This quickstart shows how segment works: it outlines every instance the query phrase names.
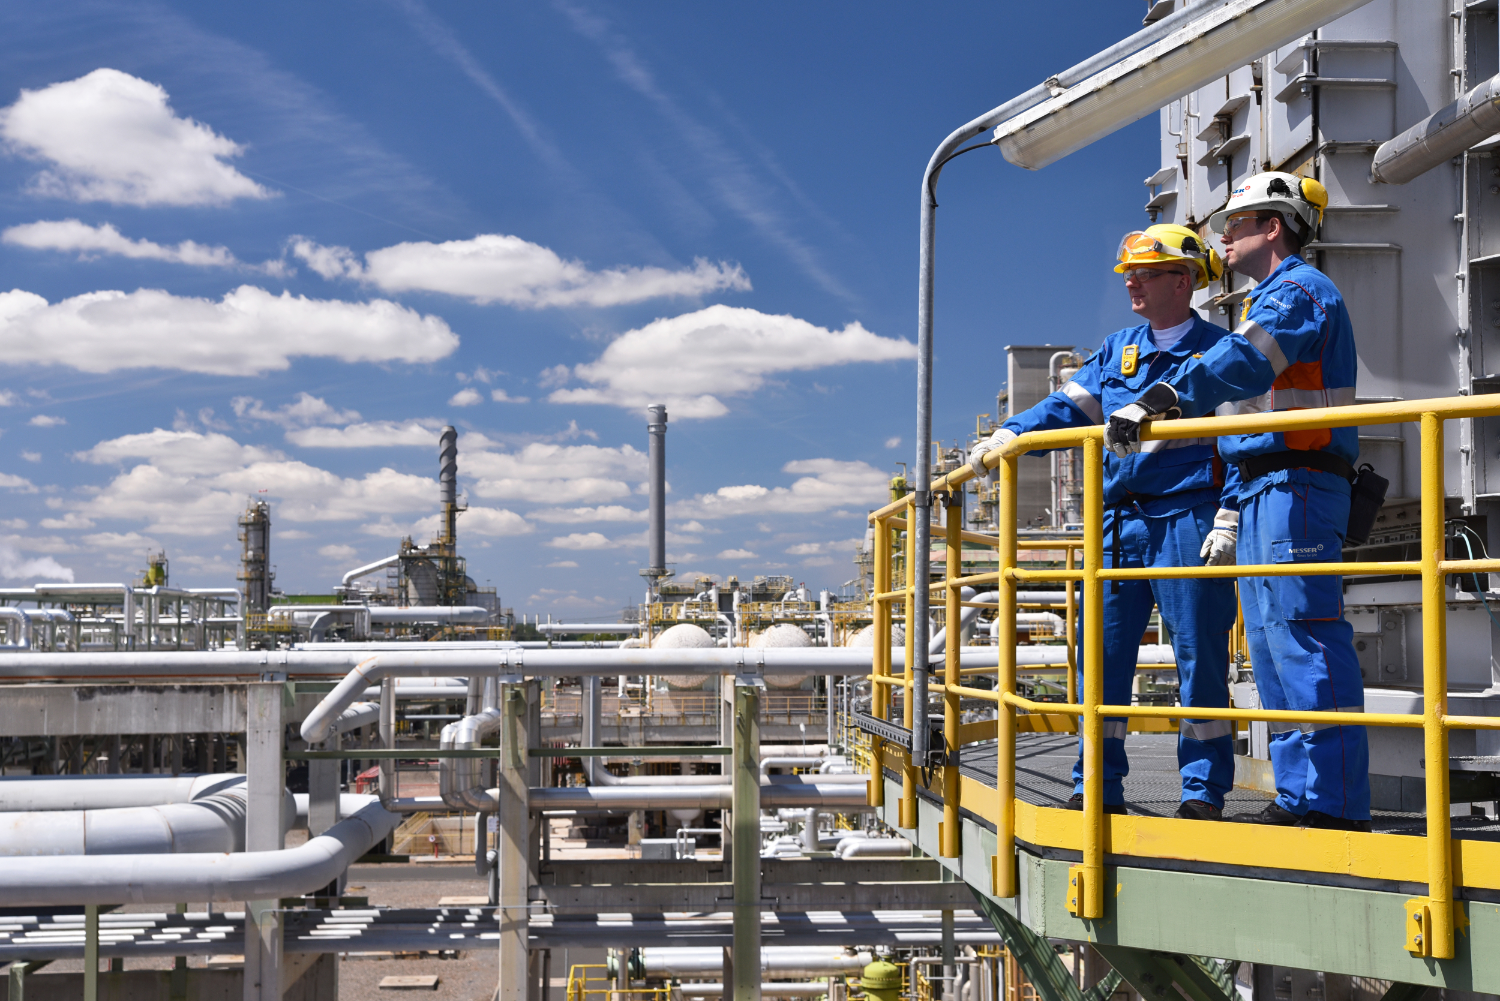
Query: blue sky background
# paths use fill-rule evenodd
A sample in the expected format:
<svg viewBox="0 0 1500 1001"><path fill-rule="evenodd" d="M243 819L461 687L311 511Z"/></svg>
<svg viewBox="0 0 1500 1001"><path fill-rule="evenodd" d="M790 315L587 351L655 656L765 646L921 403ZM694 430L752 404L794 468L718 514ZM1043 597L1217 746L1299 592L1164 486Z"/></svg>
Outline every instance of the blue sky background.
<svg viewBox="0 0 1500 1001"><path fill-rule="evenodd" d="M644 551L644 402L669 396L670 553L681 571L745 576L774 571L833 588L853 576L852 547L895 464L911 457L915 339L917 205L921 168L950 129L1137 29L1146 6L1136 0L1087 0L1065 10L1050 5L449 3L368 3L8 5L0 15L0 132L0 574L6 581L126 579L162 547L178 584L230 584L239 559L234 520L252 494L272 499L277 582L288 591L323 591L348 567L388 554L407 531L423 542L434 526L437 426L460 428L460 487L472 505L458 529L472 574L519 611L577 618L638 600ZM1039 173L1026 173L986 150L952 163L940 186L936 429L944 440L964 436L1004 382L1004 343L1093 344L1132 318L1111 264L1120 233L1144 224L1142 179L1156 167L1156 124L1148 118ZM454 269L453 253L480 257L471 270Z"/></svg>

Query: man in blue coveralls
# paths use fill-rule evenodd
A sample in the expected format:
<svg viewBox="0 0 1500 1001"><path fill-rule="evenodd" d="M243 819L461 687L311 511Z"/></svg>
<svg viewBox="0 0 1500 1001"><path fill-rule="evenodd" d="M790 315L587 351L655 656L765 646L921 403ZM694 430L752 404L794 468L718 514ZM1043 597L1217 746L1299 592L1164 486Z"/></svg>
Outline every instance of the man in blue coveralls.
<svg viewBox="0 0 1500 1001"><path fill-rule="evenodd" d="M1297 255L1320 221L1328 196L1318 181L1271 171L1256 175L1233 191L1225 209L1211 216L1210 226L1223 233L1228 267L1259 281L1244 301L1240 325L1196 360L1152 386L1135 402L1111 415L1105 445L1122 457L1140 452L1139 424L1149 418L1344 406L1355 403L1356 351L1348 310L1332 281ZM1219 453L1240 469L1240 554L1243 565L1339 561L1347 523L1358 448L1356 427L1222 437ZM1363 686L1349 624L1343 617L1341 576L1243 578L1240 596L1260 702L1267 709L1363 712ZM1267 824L1369 831L1368 737L1363 726L1272 724L1270 751L1278 795L1261 813L1238 819Z"/></svg>
<svg viewBox="0 0 1500 1001"><path fill-rule="evenodd" d="M1112 333L1066 385L1026 411L1016 415L971 450L970 460L978 474L993 476L980 461L985 453L1028 431L1095 425L1153 384L1177 375L1191 360L1209 351L1228 332L1200 318L1191 308L1192 294L1220 276L1219 256L1186 227L1163 224L1125 236L1115 271L1123 274L1132 310L1147 322ZM1137 454L1104 456L1105 563L1117 567L1165 567L1234 562L1236 473L1229 469L1228 484L1211 438L1151 442ZM1181 705L1220 708L1228 707L1228 633L1237 617L1233 581L1219 580L1136 580L1109 583L1104 594L1103 698L1108 705L1130 704L1139 645L1155 604L1171 637L1179 672ZM1178 818L1221 820L1224 797L1233 785L1233 722L1183 719L1179 731L1178 756L1182 787ZM1111 717L1104 722L1104 800L1107 813L1126 813L1123 781L1129 769L1125 748L1126 721ZM1082 808L1082 743L1069 807Z"/></svg>

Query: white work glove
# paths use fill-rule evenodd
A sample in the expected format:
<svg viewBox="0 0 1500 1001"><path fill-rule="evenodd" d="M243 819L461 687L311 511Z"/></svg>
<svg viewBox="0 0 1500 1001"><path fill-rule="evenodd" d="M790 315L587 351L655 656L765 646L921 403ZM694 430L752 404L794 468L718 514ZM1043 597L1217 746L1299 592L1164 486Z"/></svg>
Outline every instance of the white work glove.
<svg viewBox="0 0 1500 1001"><path fill-rule="evenodd" d="M1219 509L1215 516L1212 530L1206 535L1200 553L1207 566L1232 565L1236 562L1238 512L1226 509Z"/></svg>
<svg viewBox="0 0 1500 1001"><path fill-rule="evenodd" d="M1152 418L1173 419L1181 416L1181 412L1177 405L1179 397L1176 391L1165 383L1156 383L1134 402L1111 414L1105 428L1104 443L1106 448L1122 459L1141 450L1139 438L1141 423Z"/></svg>
<svg viewBox="0 0 1500 1001"><path fill-rule="evenodd" d="M998 467L992 469L984 467L982 460L987 453L1003 447L1019 435L1015 432L1003 427L998 429L989 437L981 440L972 447L968 455L969 463L976 476L985 482L987 486L994 486L998 479Z"/></svg>

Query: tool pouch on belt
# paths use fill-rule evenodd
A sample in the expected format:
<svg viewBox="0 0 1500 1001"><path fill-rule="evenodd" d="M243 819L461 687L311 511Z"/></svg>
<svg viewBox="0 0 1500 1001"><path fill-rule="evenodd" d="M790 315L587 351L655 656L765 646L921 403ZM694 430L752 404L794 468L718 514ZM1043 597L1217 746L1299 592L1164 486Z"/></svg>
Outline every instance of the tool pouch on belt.
<svg viewBox="0 0 1500 1001"><path fill-rule="evenodd" d="M1367 541L1387 493L1389 481L1375 473L1371 464L1367 463L1360 466L1352 484L1349 515L1345 541L1346 546L1362 545Z"/></svg>

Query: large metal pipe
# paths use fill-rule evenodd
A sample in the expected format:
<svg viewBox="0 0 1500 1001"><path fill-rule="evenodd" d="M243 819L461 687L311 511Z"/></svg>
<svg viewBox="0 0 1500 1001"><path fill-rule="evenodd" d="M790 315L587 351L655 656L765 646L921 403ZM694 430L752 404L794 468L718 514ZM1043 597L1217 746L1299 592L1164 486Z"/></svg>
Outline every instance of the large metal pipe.
<svg viewBox="0 0 1500 1001"><path fill-rule="evenodd" d="M270 900L299 895L324 887L395 828L400 819L372 800L352 815L297 848L257 852L59 857L0 858L0 880L6 906L29 907L133 903L175 903L181 901L221 901Z"/></svg>
<svg viewBox="0 0 1500 1001"><path fill-rule="evenodd" d="M246 776L238 773L167 776L150 775L68 776L16 776L0 779L0 811L16 813L118 809L186 803L223 792L244 784Z"/></svg>
<svg viewBox="0 0 1500 1001"><path fill-rule="evenodd" d="M350 587L354 580L389 566L399 563L400 555L393 555L353 569L345 573L342 577L342 587L346 589Z"/></svg>
<svg viewBox="0 0 1500 1001"><path fill-rule="evenodd" d="M733 785L720 783L712 785L610 786L590 786L533 788L530 792L530 805L537 810L641 810L664 809L719 809L732 807ZM866 785L862 783L761 783L759 796L761 808L812 808L842 812L853 812L866 808Z"/></svg>
<svg viewBox="0 0 1500 1001"><path fill-rule="evenodd" d="M535 627L540 634L548 635L593 634L632 634L641 632L641 623L549 623L538 623Z"/></svg>
<svg viewBox="0 0 1500 1001"><path fill-rule="evenodd" d="M764 946L761 951L760 969L762 976L779 978L857 975L873 960L870 951L851 952L841 947L819 946ZM722 950L717 948L674 947L646 947L635 950L632 972L637 976L648 978L674 978L719 973L722 968ZM683 985L683 995L689 995L688 985ZM825 982L820 991L826 993L828 988Z"/></svg>
<svg viewBox="0 0 1500 1001"><path fill-rule="evenodd" d="M644 572L645 576L654 581L666 575L665 544L665 506L666 470L665 437L668 421L667 407L663 404L656 404L647 408L649 419L648 425L649 509L648 536L648 566Z"/></svg>
<svg viewBox="0 0 1500 1001"><path fill-rule="evenodd" d="M1380 146L1375 152L1370 171L1371 180L1385 183L1404 184L1500 132L1500 74L1485 81L1461 97Z"/></svg>
<svg viewBox="0 0 1500 1001"><path fill-rule="evenodd" d="M0 857L81 856L194 853L222 853L244 851L246 803L243 787L188 802L157 806L15 813L0 813ZM0 899L9 899L2 890Z"/></svg>
<svg viewBox="0 0 1500 1001"><path fill-rule="evenodd" d="M26 610L16 607L0 607L0 621L8 621L17 623L18 638L15 643L4 644L3 646L11 649L30 650L32 643L32 635L31 614Z"/></svg>
<svg viewBox="0 0 1500 1001"><path fill-rule="evenodd" d="M443 801L456 809L493 813L498 809L498 796L486 789L482 778L484 761L478 758L446 758L440 762L439 789ZM440 739L440 747L444 749L471 749L479 746L484 737L498 732L504 721L503 711L490 705L477 713L444 727Z"/></svg>
<svg viewBox="0 0 1500 1001"><path fill-rule="evenodd" d="M370 606L368 610L371 623L409 623L424 622L458 624L480 624L488 621L492 613L490 609L478 606Z"/></svg>

